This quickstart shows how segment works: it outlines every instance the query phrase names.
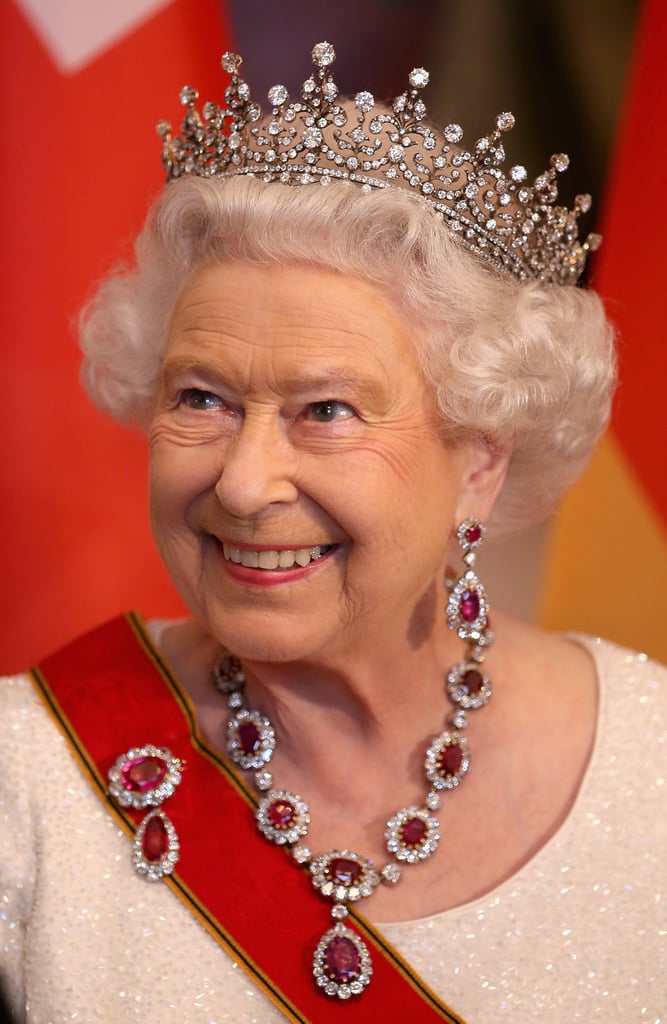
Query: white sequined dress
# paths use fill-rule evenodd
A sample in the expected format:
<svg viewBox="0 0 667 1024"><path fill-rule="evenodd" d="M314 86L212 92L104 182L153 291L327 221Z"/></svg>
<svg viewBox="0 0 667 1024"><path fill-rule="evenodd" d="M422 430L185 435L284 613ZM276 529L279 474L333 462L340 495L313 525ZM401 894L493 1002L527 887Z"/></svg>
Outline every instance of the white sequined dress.
<svg viewBox="0 0 667 1024"><path fill-rule="evenodd" d="M481 899L422 920L378 926L440 996L470 1024L541 1022L545 1024L656 1024L667 1021L666 931L667 854L665 805L667 765L667 671L644 658L601 641L581 641L589 645L597 664L600 694L597 736L591 761L574 806L557 832L519 872ZM267 1024L284 1019L164 884L144 881L131 870L127 838L87 784L66 743L26 675L4 679L0 692L0 970L17 1021L33 1024L136 1024L159 1020L161 1024Z"/></svg>

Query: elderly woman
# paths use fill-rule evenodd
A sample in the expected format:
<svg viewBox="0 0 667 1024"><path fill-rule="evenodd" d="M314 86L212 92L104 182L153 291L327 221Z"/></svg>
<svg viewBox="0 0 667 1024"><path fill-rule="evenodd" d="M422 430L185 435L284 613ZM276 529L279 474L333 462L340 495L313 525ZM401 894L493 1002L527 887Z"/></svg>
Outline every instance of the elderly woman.
<svg viewBox="0 0 667 1024"><path fill-rule="evenodd" d="M574 286L594 240L578 241L576 217L589 203L580 196L572 213L554 203L563 154L530 186L520 165L504 171L501 137L514 120L502 113L492 133L467 152L457 125L438 132L425 121L423 68L412 72L407 92L385 108L366 92L340 103L330 69L334 49L321 43L298 103L276 85L266 114L252 102L234 54L222 58L231 79L224 106L197 111L195 90L185 89L183 136L161 125L169 181L137 245L137 268L109 278L87 311L83 329L86 384L99 406L145 427L151 452L151 511L157 545L193 618L172 624L120 618L74 643L4 689L1 854L5 983L19 1020L117 1021L571 1021L660 1019L665 1003L661 978L659 900L660 739L666 723L657 688L665 673L644 658L592 639L552 635L492 612L475 562L486 531L501 536L545 515L582 468L607 420L614 371L611 332L596 296Z"/></svg>

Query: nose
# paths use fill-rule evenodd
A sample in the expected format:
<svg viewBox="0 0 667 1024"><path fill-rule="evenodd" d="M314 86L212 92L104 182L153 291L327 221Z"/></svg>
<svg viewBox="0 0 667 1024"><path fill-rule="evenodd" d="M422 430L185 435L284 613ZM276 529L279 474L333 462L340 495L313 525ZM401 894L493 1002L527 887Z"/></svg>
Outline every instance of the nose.
<svg viewBox="0 0 667 1024"><path fill-rule="evenodd" d="M247 518L258 514L270 506L279 503L293 502L299 494L294 481L296 454L278 416L246 413L238 431L233 437L225 453L222 470L215 488L219 500L227 512L239 518Z"/></svg>

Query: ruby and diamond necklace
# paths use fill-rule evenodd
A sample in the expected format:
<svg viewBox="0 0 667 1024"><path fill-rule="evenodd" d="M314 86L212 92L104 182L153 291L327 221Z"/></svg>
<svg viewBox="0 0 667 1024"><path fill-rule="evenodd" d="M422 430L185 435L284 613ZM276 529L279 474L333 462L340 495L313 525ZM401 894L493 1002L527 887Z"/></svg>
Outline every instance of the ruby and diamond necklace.
<svg viewBox="0 0 667 1024"><path fill-rule="evenodd" d="M313 954L313 975L316 983L326 995L342 999L361 994L373 977L370 951L360 936L345 923L351 904L370 896L381 883L392 886L400 882L403 866L421 863L434 855L440 841L440 824L435 814L440 808L442 794L459 786L470 769L471 756L465 733L468 711L482 707L491 696L491 683L483 668L485 653L494 637L489 628L488 607L483 587L474 572L475 551L484 537L484 527L471 518L460 525L458 535L467 569L458 581L448 580L449 598L447 609L448 624L469 645L466 658L448 670L446 688L452 707L446 717L445 728L431 741L424 754L424 769L427 791L422 805L401 808L387 820L383 839L390 859L381 866L352 849L335 849L314 855L306 843L311 820L308 805L298 793L275 787L270 765L277 745L275 729L267 716L249 706L245 691L245 676L240 662L233 654L225 653L213 672L217 689L226 697L231 714L227 727L226 744L229 756L240 770L253 773L254 785L260 796L255 816L257 827L266 839L288 850L295 863L308 869L313 887L331 903L332 926L323 934Z"/></svg>

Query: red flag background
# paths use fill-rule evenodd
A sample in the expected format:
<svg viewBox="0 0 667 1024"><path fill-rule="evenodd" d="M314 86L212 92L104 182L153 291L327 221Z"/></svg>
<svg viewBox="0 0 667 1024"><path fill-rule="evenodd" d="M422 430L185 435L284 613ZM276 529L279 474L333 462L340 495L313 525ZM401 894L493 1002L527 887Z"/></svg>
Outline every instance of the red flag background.
<svg viewBox="0 0 667 1024"><path fill-rule="evenodd" d="M1 281L2 355L6 385L0 411L2 446L2 535L3 605L0 644L3 669L18 669L71 636L131 605L162 615L182 610L153 547L146 514L145 446L140 436L130 436L92 408L78 384L79 357L71 323L94 283L118 257L131 256L131 241L143 220L148 197L162 185L155 121L162 116L175 122L179 116L178 91L191 80L209 95L217 95L225 83L218 59L230 40L217 0L176 0L152 4L152 14L107 43L108 27L100 31L99 48L71 69L30 13L32 5L2 0L0 30L3 55L0 94L3 130L11 145L4 155L0 196L3 231ZM83 19L108 5L91 3L82 8Z"/></svg>

